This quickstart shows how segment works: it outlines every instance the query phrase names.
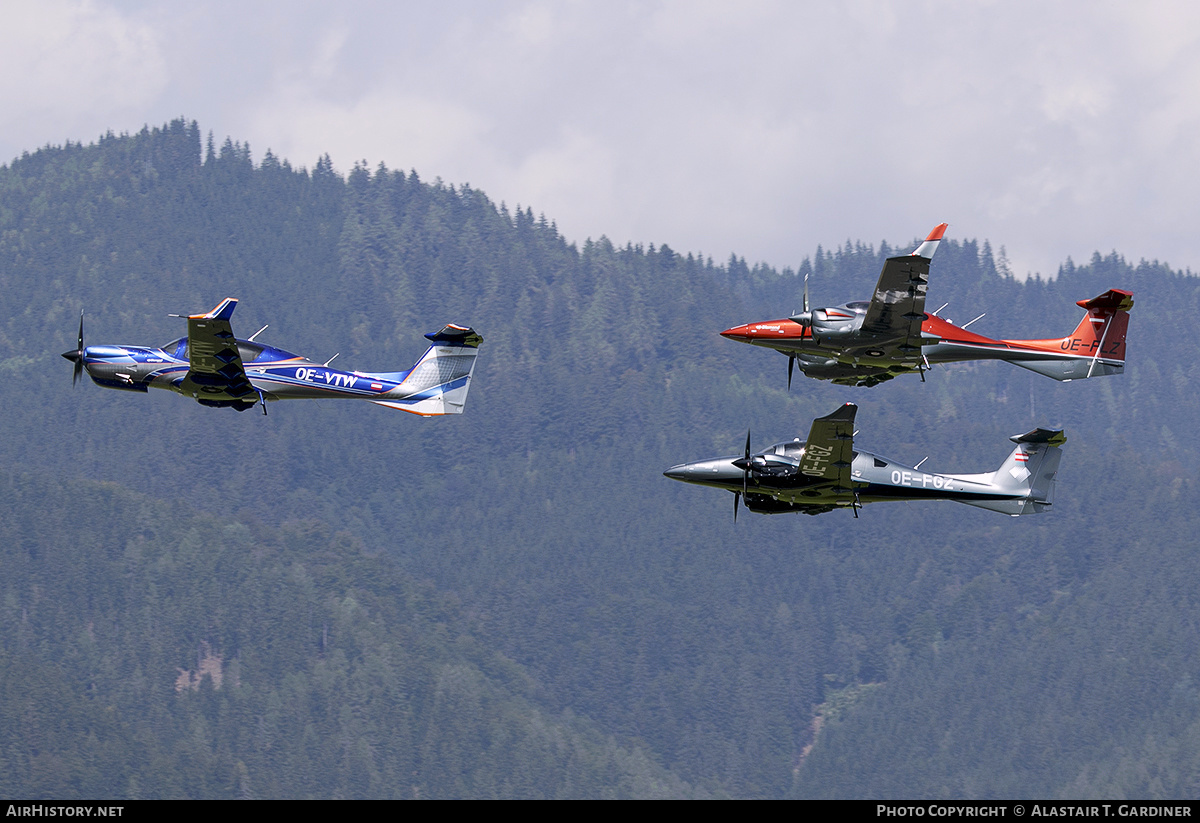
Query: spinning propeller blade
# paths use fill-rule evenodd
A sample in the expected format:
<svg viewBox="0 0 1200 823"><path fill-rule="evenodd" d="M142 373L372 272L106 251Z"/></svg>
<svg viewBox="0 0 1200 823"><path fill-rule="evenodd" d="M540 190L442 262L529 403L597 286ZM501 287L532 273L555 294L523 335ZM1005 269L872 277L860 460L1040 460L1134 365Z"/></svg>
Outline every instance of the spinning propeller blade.
<svg viewBox="0 0 1200 823"><path fill-rule="evenodd" d="M743 494L747 493L750 459L750 430L748 430L744 454L745 464L743 468Z"/></svg>
<svg viewBox="0 0 1200 823"><path fill-rule="evenodd" d="M790 319L798 324L803 328L812 330L813 326L813 313L810 307L809 292L808 283L809 275L805 273L803 296L803 305L802 310L792 315ZM789 354L788 388L790 392L791 380L793 372L794 362L794 355Z"/></svg>
<svg viewBox="0 0 1200 823"><path fill-rule="evenodd" d="M84 347L83 312L81 309L77 345L77 349L73 351L64 352L61 356L73 362L74 363L72 385L76 384L84 369Z"/></svg>
<svg viewBox="0 0 1200 823"><path fill-rule="evenodd" d="M735 492L734 521L736 525L739 505L743 497L747 494L748 486L748 480L750 461L750 431L748 429L743 461L737 461L742 463L743 475L743 488L741 492Z"/></svg>

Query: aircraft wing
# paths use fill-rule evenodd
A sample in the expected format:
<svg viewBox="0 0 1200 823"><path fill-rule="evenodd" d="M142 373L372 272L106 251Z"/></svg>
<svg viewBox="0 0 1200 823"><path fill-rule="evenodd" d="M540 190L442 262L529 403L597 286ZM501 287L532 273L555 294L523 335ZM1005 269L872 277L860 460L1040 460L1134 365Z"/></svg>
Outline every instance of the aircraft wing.
<svg viewBox="0 0 1200 823"><path fill-rule="evenodd" d="M851 466L853 459L853 444L854 422L857 408L855 404L847 403L829 415L814 420L808 436L799 469L803 475L835 483L838 492L852 492L851 479Z"/></svg>
<svg viewBox="0 0 1200 823"><path fill-rule="evenodd" d="M195 396L217 400L241 398L254 393L254 388L247 377L230 323L230 319L237 303L236 299L228 298L207 314L187 316L189 369L182 386Z"/></svg>
<svg viewBox="0 0 1200 823"><path fill-rule="evenodd" d="M924 317L930 261L948 226L944 223L936 227L912 254L888 258L885 263L861 328L864 333L875 338L865 349L871 350L882 349L891 356L913 361L918 360L921 352L921 330Z"/></svg>

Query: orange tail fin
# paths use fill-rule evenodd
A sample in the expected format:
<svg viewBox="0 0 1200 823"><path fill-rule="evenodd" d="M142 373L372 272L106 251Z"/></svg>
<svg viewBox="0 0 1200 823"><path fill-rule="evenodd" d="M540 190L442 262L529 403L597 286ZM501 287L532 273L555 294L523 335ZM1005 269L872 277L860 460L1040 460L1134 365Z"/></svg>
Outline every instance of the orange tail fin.
<svg viewBox="0 0 1200 823"><path fill-rule="evenodd" d="M1076 303L1088 312L1072 334L1060 339L1009 341L1018 350L1028 352L1030 357L1016 356L1007 359L1013 364L1062 381L1122 373L1124 367L1129 313L1133 305L1132 293L1124 290L1111 289L1097 297Z"/></svg>
<svg viewBox="0 0 1200 823"><path fill-rule="evenodd" d="M1108 360L1125 361L1126 337L1129 319L1128 311L1133 307L1132 292L1111 288L1106 292L1089 300L1076 301L1078 305L1088 312L1071 335L1059 342L1064 352Z"/></svg>

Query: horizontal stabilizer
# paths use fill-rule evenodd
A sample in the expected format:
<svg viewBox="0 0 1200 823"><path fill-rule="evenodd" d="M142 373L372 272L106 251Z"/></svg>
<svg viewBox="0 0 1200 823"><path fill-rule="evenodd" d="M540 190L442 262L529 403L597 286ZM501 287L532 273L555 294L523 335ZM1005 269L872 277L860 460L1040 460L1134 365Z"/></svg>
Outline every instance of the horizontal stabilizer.
<svg viewBox="0 0 1200 823"><path fill-rule="evenodd" d="M1090 312L1097 312L1130 311L1134 304L1132 292L1119 289L1111 289L1093 299L1077 301L1077 305Z"/></svg>
<svg viewBox="0 0 1200 823"><path fill-rule="evenodd" d="M1065 431L1061 430L1053 430L1038 428L1021 435L1015 435L1009 438L1013 443L1040 443L1052 446L1062 446L1066 441Z"/></svg>
<svg viewBox="0 0 1200 823"><path fill-rule="evenodd" d="M457 346L477 348L482 341L482 337L471 328L448 324L439 331L423 335L435 344L446 346Z"/></svg>

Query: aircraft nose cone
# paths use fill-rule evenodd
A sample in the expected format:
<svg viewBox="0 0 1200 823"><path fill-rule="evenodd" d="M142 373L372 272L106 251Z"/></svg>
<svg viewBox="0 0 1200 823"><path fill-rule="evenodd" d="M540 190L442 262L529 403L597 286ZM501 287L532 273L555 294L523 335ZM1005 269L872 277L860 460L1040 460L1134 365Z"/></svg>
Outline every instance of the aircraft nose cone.
<svg viewBox="0 0 1200 823"><path fill-rule="evenodd" d="M670 468L663 473L666 477L677 480L686 481L691 476L692 470L689 464L682 464Z"/></svg>
<svg viewBox="0 0 1200 823"><path fill-rule="evenodd" d="M768 346L772 340L801 340L805 335L804 327L791 320L783 319L777 320L746 324L728 329L719 333L724 337L745 342L765 342Z"/></svg>
<svg viewBox="0 0 1200 823"><path fill-rule="evenodd" d="M67 352L62 353L61 356L66 359L73 362L79 362L82 357L82 352L78 350L72 350Z"/></svg>
<svg viewBox="0 0 1200 823"><path fill-rule="evenodd" d="M747 340L752 336L749 324L742 325L730 328L721 332L720 335L727 338L737 340Z"/></svg>
<svg viewBox="0 0 1200 823"><path fill-rule="evenodd" d="M722 485L732 483L741 483L743 475L743 470L733 465L734 458L718 458L677 465L663 472L665 477L685 482L709 485Z"/></svg>

